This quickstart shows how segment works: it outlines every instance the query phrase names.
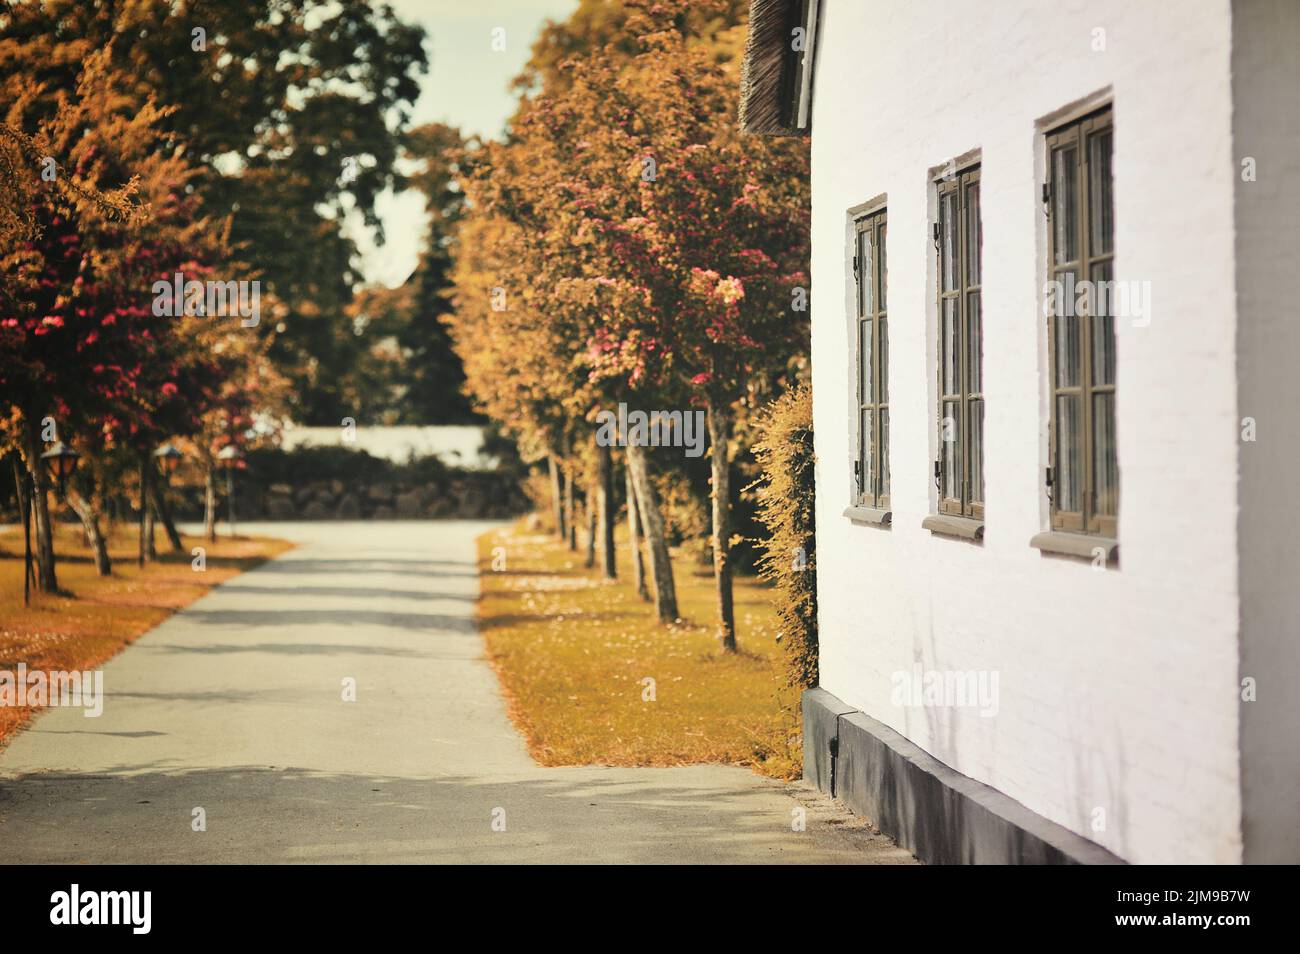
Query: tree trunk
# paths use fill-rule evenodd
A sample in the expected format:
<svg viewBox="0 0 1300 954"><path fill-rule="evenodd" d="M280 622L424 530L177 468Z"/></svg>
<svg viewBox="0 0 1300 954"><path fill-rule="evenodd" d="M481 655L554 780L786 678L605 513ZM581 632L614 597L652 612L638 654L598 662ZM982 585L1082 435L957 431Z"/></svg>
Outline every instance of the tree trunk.
<svg viewBox="0 0 1300 954"><path fill-rule="evenodd" d="M598 529L600 544L602 574L607 579L617 579L616 554L614 539L614 508L612 451L608 445L597 445L598 474L597 495Z"/></svg>
<svg viewBox="0 0 1300 954"><path fill-rule="evenodd" d="M54 593L58 591L55 557L44 467L40 459L41 447L35 420L30 414L24 413L26 444L26 463L32 479L32 501L35 514L37 579L38 588L43 592Z"/></svg>
<svg viewBox="0 0 1300 954"><path fill-rule="evenodd" d="M155 562L158 560L158 556L156 544L156 524L154 512L152 506L146 508L145 519L145 534L146 556L148 561Z"/></svg>
<svg viewBox="0 0 1300 954"><path fill-rule="evenodd" d="M562 480L560 467L555 454L550 452L547 457L547 461L551 487L551 499L554 521L557 535L563 540L567 536L562 496Z"/></svg>
<svg viewBox="0 0 1300 954"><path fill-rule="evenodd" d="M21 453L15 452L11 456L16 498L19 510L19 515L24 531L24 606L28 605L32 576L30 561L30 504L25 485L26 480Z"/></svg>
<svg viewBox="0 0 1300 954"><path fill-rule="evenodd" d="M595 563L597 532L596 485L593 483L588 485L585 495L584 506L586 521L586 535L585 546L586 552L584 564L588 569L594 567Z"/></svg>
<svg viewBox="0 0 1300 954"><path fill-rule="evenodd" d="M97 574L102 577L112 575L112 569L106 539L100 526L101 509L97 502L97 492L93 488L88 498L83 498L74 491L69 491L66 496L70 506L80 519L89 545L93 552Z"/></svg>
<svg viewBox="0 0 1300 954"><path fill-rule="evenodd" d="M166 488L164 480L150 480L150 494L157 517L164 527L165 532L172 550L177 553L185 552L183 543L174 523L166 496Z"/></svg>
<svg viewBox="0 0 1300 954"><path fill-rule="evenodd" d="M205 487L204 504L205 508L204 523L204 535L206 540L210 542L216 542L217 500L215 481L215 472L213 467L210 465L205 468Z"/></svg>
<svg viewBox="0 0 1300 954"><path fill-rule="evenodd" d="M730 424L728 410L711 398L708 408L708 423L711 445L713 557L717 602L717 635L724 652L736 652L732 571L729 558L730 534L729 450L728 443Z"/></svg>
<svg viewBox="0 0 1300 954"><path fill-rule="evenodd" d="M665 530L655 490L649 478L648 465L644 448L629 442L627 453L628 462L631 469L650 556L650 576L657 616L661 622L671 622L677 619L678 611L673 572L665 537Z"/></svg>
<svg viewBox="0 0 1300 954"><path fill-rule="evenodd" d="M635 588L641 598L648 601L650 596L646 581L644 564L640 544L640 534L638 508L631 466L630 464L624 467L626 491L629 539Z"/></svg>
<svg viewBox="0 0 1300 954"><path fill-rule="evenodd" d="M147 454L142 454L139 463L139 541L138 564L142 568L146 561L156 559L156 552L153 539L153 522L149 502L149 458Z"/></svg>
<svg viewBox="0 0 1300 954"><path fill-rule="evenodd" d="M564 470L565 497L564 502L564 524L567 534L567 543L570 550L576 551L577 547L575 513L573 468L571 463L565 461Z"/></svg>

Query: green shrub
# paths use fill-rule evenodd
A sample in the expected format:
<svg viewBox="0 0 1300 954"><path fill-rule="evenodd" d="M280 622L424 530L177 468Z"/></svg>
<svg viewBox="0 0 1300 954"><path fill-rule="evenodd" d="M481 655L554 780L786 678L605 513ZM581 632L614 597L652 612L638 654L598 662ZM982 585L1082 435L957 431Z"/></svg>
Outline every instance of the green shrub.
<svg viewBox="0 0 1300 954"><path fill-rule="evenodd" d="M818 683L818 645L816 608L815 537L815 461L813 439L811 387L801 383L764 407L758 415L753 452L764 473L751 487L757 491L758 519L768 533L754 541L760 550L759 564L760 576L774 584L777 608L782 624L781 640L786 652L788 678L793 685L808 689Z"/></svg>

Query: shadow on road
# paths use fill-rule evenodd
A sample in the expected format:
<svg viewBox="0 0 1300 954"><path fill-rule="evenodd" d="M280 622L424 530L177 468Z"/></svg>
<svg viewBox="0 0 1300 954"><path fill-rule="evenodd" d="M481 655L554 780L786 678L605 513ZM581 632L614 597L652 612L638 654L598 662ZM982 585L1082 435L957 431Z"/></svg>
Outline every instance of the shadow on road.
<svg viewBox="0 0 1300 954"><path fill-rule="evenodd" d="M785 786L722 785L691 769L553 769L543 778L478 779L469 777L414 778L326 773L274 767L244 767L173 772L151 765L132 765L92 776L50 773L0 780L0 836L7 862L47 863L514 862L854 862L909 861L910 856L864 828L810 824L807 832L793 832ZM191 830L197 808L203 808L207 831Z"/></svg>

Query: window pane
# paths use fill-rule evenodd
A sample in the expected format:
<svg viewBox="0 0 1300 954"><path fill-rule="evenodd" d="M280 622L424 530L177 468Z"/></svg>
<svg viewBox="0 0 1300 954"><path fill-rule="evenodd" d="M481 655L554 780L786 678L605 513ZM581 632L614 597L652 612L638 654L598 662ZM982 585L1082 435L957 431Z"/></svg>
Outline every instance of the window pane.
<svg viewBox="0 0 1300 954"><path fill-rule="evenodd" d="M1114 291L1111 284L1113 271L1111 263L1106 262L1093 265L1090 271L1093 284L1091 329L1091 367L1094 384L1115 384L1115 375L1114 300Z"/></svg>
<svg viewBox="0 0 1300 954"><path fill-rule="evenodd" d="M950 191L940 196L940 235L941 257L942 287L944 291L954 290L957 286L957 220L956 201L957 195L955 191Z"/></svg>
<svg viewBox="0 0 1300 954"><path fill-rule="evenodd" d="M861 422L861 472L863 476L863 492L866 497L872 498L875 478L873 442L874 438L873 427L873 418L875 411L868 409L860 412Z"/></svg>
<svg viewBox="0 0 1300 954"><path fill-rule="evenodd" d="M1057 397L1056 467L1054 489L1057 510L1079 512L1082 508L1082 459L1081 436L1082 427L1080 398L1076 395L1062 395Z"/></svg>
<svg viewBox="0 0 1300 954"><path fill-rule="evenodd" d="M966 245L967 267L967 284L973 286L979 285L981 280L982 228L980 214L980 185L977 180L968 187L966 199Z"/></svg>
<svg viewBox="0 0 1300 954"><path fill-rule="evenodd" d="M943 412L940 453L941 457L941 492L944 497L955 498L960 497L960 481L961 437L960 406L958 402L943 402Z"/></svg>
<svg viewBox="0 0 1300 954"><path fill-rule="evenodd" d="M1054 261L1059 265L1074 261L1078 256L1077 239L1078 215L1077 149L1073 144L1054 150L1052 158Z"/></svg>
<svg viewBox="0 0 1300 954"><path fill-rule="evenodd" d="M858 232L858 245L859 267L858 275L860 315L868 315L872 313L873 262L871 244L869 240L869 232Z"/></svg>
<svg viewBox="0 0 1300 954"><path fill-rule="evenodd" d="M889 409L885 407L880 409L880 432L881 436L880 447L881 486L880 491L881 496L888 496L890 492L889 439Z"/></svg>
<svg viewBox="0 0 1300 954"><path fill-rule="evenodd" d="M887 288L886 227L882 224L878 231L878 275L879 301L878 310L884 312L887 306Z"/></svg>
<svg viewBox="0 0 1300 954"><path fill-rule="evenodd" d="M982 391L982 323L980 306L981 301L979 292L972 292L967 295L967 336L966 345L967 375L968 379L967 388L970 393L978 393Z"/></svg>
<svg viewBox="0 0 1300 954"><path fill-rule="evenodd" d="M1090 255L1110 254L1113 250L1113 209L1111 160L1112 148L1112 133L1109 128L1091 136L1089 140L1089 179Z"/></svg>
<svg viewBox="0 0 1300 954"><path fill-rule="evenodd" d="M879 325L879 340L878 344L879 358L879 368L878 372L879 384L879 394L877 403L888 403L888 358L889 354L888 341L888 322L886 317L877 318Z"/></svg>
<svg viewBox="0 0 1300 954"><path fill-rule="evenodd" d="M1049 295L1049 306L1053 312L1052 325L1053 348L1052 363L1057 375L1052 387L1079 387L1079 318L1075 316L1077 287L1073 270L1068 269L1063 272L1057 272L1053 280L1058 291Z"/></svg>
<svg viewBox="0 0 1300 954"><path fill-rule="evenodd" d="M983 503L984 498L983 491L983 409L984 403L981 399L969 402L969 434L970 448L969 503Z"/></svg>
<svg viewBox="0 0 1300 954"><path fill-rule="evenodd" d="M1057 381L1056 386L1060 388L1079 386L1080 382L1079 337L1079 318L1059 315L1055 320Z"/></svg>
<svg viewBox="0 0 1300 954"><path fill-rule="evenodd" d="M1093 479L1095 491L1095 514L1114 517L1117 513L1118 495L1118 477L1115 432L1115 417L1114 394L1110 393L1093 394L1093 427L1094 433L1093 456Z"/></svg>
<svg viewBox="0 0 1300 954"><path fill-rule="evenodd" d="M860 403L864 405L874 403L875 397L873 390L872 337L872 320L859 321L859 370L860 374L859 395Z"/></svg>
<svg viewBox="0 0 1300 954"><path fill-rule="evenodd" d="M943 312L941 333L942 389L944 394L955 394L959 387L958 381L959 331L957 311L959 301L955 298L943 299Z"/></svg>

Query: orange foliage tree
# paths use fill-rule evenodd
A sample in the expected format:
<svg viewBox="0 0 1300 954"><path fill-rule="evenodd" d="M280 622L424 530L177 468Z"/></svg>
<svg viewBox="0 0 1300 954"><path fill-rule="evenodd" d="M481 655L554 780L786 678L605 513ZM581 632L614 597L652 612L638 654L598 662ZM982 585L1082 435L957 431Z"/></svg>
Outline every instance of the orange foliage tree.
<svg viewBox="0 0 1300 954"><path fill-rule="evenodd" d="M572 57L554 68L564 81L544 82L538 94L522 103L506 144L488 147L470 189L475 214L494 223L479 237L494 249L461 290L500 340L484 348L483 338L460 335L466 364L475 360L466 347L481 349L475 374L506 374L512 385L486 404L493 415L520 416L510 403L525 395L544 409L528 412L531 420L557 413L562 420L590 421L596 410L622 400L641 408L701 407L706 411L711 442L712 526L718 637L724 651L736 649L731 573L731 443L736 406L748 400L756 383L781 374L792 353L805 347L808 246L808 153L805 141L742 137L737 127L735 71L683 28L683 3L631 3L619 45ZM486 318L484 294L493 283L516 310L510 318ZM627 54L627 34L635 40L636 53ZM634 472L640 453L628 448Z"/></svg>

